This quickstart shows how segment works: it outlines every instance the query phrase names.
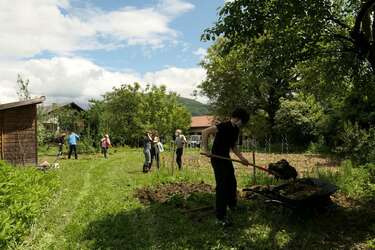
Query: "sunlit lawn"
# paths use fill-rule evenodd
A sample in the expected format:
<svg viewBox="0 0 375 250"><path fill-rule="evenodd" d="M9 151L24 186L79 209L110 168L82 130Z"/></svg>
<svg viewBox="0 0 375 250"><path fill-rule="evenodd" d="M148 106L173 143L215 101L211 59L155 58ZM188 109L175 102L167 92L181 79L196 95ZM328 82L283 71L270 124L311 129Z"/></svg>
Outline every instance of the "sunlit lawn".
<svg viewBox="0 0 375 250"><path fill-rule="evenodd" d="M101 155L81 155L78 160L60 160L60 168L52 171L57 171L60 179L61 187L42 218L37 221L31 233L19 247L21 249L352 249L367 249L373 244L371 240L375 234L374 213L361 207L354 209L340 209L333 214L321 215L298 216L285 208L266 205L262 200L242 200L241 203L247 206L248 211L232 215L235 223L233 227L225 228L215 225L214 212L183 213L171 203L144 205L133 195L136 188L170 182L202 182L214 184L213 174L207 160L199 156L198 151L188 151L185 156L185 167L183 171L178 171L172 161L172 152L164 152L161 171L155 169L147 175L141 172L143 157L142 150L124 149L113 149L109 159L103 159ZM318 157L295 155L274 155L256 154L256 160L260 165L281 158L287 158L292 163L302 163L306 161L306 165L323 167L331 161ZM248 186L252 181L252 170L239 165L237 170L239 189ZM197 207L214 203L214 193L195 195L194 202ZM258 173L257 180L261 182L269 182L273 179ZM53 161L54 156L42 155L39 160Z"/></svg>

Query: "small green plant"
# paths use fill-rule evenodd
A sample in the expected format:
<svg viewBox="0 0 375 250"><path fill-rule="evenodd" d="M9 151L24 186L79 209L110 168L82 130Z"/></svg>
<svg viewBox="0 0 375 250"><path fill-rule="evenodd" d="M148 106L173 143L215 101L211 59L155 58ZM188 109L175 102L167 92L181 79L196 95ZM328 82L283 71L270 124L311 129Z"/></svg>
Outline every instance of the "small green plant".
<svg viewBox="0 0 375 250"><path fill-rule="evenodd" d="M374 197L375 189L375 184L371 182L371 177L370 173L366 168L362 167L356 167L355 169L350 161L346 161L343 165L343 169L341 174L338 179L338 184L342 190L350 197L354 198L369 199Z"/></svg>
<svg viewBox="0 0 375 250"><path fill-rule="evenodd" d="M0 249L8 247L12 244L17 243L30 229L35 220L41 213L48 200L51 198L58 184L56 175L52 172L45 173L37 170L34 168L22 168L11 167L0 160L0 245Z"/></svg>
<svg viewBox="0 0 375 250"><path fill-rule="evenodd" d="M329 148L325 143L324 138L323 136L320 136L316 142L311 142L308 147L307 151L308 153L319 154L324 153L322 154L329 153L330 153L331 150Z"/></svg>
<svg viewBox="0 0 375 250"><path fill-rule="evenodd" d="M344 161L341 166L339 172L335 173L331 171L323 170L319 170L315 173L308 173L312 176L317 176L318 178L323 179L336 184L343 193L347 196L351 198L363 200L369 200L375 198L375 187L374 176L372 172L374 168L374 164L369 164L362 166L354 167L352 161Z"/></svg>

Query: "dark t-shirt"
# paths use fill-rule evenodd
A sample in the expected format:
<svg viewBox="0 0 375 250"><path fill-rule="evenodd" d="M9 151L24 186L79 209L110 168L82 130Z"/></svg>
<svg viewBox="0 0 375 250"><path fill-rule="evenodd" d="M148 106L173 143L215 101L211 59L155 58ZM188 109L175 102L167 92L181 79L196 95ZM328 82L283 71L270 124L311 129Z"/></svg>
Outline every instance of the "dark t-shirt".
<svg viewBox="0 0 375 250"><path fill-rule="evenodd" d="M151 150L151 140L147 137L149 136L144 136L143 140L143 144L144 150Z"/></svg>
<svg viewBox="0 0 375 250"><path fill-rule="evenodd" d="M221 155L219 156L229 157L230 149L234 147L235 146L238 139L239 133L239 129L237 126L233 126L231 122L229 121L227 122L223 122L217 125L216 126L218 131L217 132L214 141L212 149L212 154Z"/></svg>
<svg viewBox="0 0 375 250"><path fill-rule="evenodd" d="M64 144L65 138L64 136L61 136L56 138L56 142L59 144Z"/></svg>

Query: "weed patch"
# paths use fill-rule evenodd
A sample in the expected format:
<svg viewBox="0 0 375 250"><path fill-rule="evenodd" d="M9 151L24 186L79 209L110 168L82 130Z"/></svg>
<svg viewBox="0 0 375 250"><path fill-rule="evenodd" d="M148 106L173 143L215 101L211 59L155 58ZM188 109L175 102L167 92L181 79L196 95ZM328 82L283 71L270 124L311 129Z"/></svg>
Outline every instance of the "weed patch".
<svg viewBox="0 0 375 250"><path fill-rule="evenodd" d="M26 168L19 168L10 166L0 161L0 248L10 247L15 244L28 232L35 221L42 212L45 205L52 196L58 185L57 178L53 172L41 172L32 167Z"/></svg>

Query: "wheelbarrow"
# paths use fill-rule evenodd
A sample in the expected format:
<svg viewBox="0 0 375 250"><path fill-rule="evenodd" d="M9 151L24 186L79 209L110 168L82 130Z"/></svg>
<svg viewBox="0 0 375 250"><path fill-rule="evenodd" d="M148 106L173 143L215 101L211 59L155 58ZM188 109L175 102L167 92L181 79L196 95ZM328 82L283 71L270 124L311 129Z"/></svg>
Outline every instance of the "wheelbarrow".
<svg viewBox="0 0 375 250"><path fill-rule="evenodd" d="M315 178L302 178L295 181L273 186L256 186L243 189L243 191L258 194L266 198L265 202L282 206L295 211L304 211L308 210L321 211L325 211L329 208L335 207L335 205L329 197L337 191L337 186L323 180Z"/></svg>

